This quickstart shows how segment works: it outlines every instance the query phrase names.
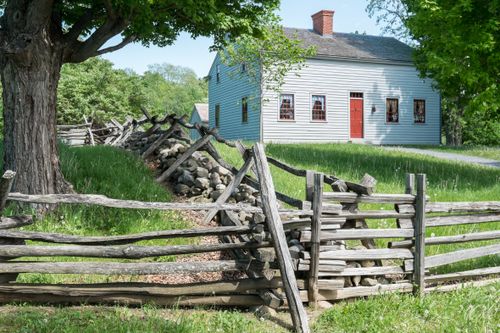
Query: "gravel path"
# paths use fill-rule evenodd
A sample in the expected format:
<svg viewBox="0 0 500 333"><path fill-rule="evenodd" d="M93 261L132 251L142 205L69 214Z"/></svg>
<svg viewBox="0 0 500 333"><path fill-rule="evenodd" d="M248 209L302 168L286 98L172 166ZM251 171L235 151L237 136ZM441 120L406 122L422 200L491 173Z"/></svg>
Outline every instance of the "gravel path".
<svg viewBox="0 0 500 333"><path fill-rule="evenodd" d="M468 163L486 166L500 168L500 161L496 160L479 157L465 155L445 152L430 150L414 148L400 147L392 147L384 146L383 148L387 150L395 151L399 151L411 153L421 154L443 159Z"/></svg>

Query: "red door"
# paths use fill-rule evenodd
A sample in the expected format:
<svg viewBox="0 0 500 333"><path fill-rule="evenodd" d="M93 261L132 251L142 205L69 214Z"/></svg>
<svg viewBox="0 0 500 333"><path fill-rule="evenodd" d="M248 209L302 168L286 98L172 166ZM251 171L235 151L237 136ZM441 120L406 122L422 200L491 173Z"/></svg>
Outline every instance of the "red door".
<svg viewBox="0 0 500 333"><path fill-rule="evenodd" d="M363 138L363 93L351 93L350 96L350 138Z"/></svg>

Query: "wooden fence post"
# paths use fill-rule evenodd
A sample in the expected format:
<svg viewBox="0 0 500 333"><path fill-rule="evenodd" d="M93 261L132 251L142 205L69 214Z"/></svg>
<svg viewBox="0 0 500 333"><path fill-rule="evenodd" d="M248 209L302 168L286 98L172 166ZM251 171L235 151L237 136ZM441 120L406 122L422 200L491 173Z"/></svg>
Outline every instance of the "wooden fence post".
<svg viewBox="0 0 500 333"><path fill-rule="evenodd" d="M423 295L425 288L425 223L426 189L426 174L417 174L416 181L416 190L414 227L415 239L414 262L414 293L419 296Z"/></svg>
<svg viewBox="0 0 500 333"><path fill-rule="evenodd" d="M308 301L316 308L317 308L319 292L318 289L319 263L320 244L321 224L323 189L323 183L324 175L320 173L314 173L314 181L313 185L312 202L313 215L311 219L311 241L310 256L311 254L308 287Z"/></svg>
<svg viewBox="0 0 500 333"><path fill-rule="evenodd" d="M269 167L265 153L264 146L260 143L256 143L253 148L255 161L260 185L260 192L262 200L262 208L265 215L268 227L271 234L275 250L279 265L289 309L296 333L310 333L307 315L300 296L294 270L292 264L292 259L288 247L284 230L278 210L277 201L273 182Z"/></svg>
<svg viewBox="0 0 500 333"><path fill-rule="evenodd" d="M310 202L313 200L313 196L314 178L314 171L308 170L306 170L306 196L305 200Z"/></svg>
<svg viewBox="0 0 500 333"><path fill-rule="evenodd" d="M6 202L12 186L16 172L9 170L5 171L5 172L0 180L0 216L1 216L6 205Z"/></svg>

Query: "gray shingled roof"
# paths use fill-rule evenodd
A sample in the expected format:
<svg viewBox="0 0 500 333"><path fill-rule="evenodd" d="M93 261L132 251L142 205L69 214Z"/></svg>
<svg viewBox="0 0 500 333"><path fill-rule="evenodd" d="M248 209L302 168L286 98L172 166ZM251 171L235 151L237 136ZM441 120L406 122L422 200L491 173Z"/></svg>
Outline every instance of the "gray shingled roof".
<svg viewBox="0 0 500 333"><path fill-rule="evenodd" d="M284 32L290 38L302 40L304 47L316 46L317 56L323 56L371 61L378 60L398 62L412 62L412 55L413 49L409 46L391 37L386 37L365 35L348 33L339 33L335 32L331 35L323 36L311 30L306 29L288 28L284 28Z"/></svg>

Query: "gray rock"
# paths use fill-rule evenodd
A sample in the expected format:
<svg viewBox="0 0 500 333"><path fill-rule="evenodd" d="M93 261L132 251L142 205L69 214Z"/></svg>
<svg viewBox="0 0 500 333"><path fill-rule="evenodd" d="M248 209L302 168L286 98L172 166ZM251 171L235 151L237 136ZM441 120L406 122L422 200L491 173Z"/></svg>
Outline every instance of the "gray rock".
<svg viewBox="0 0 500 333"><path fill-rule="evenodd" d="M365 278L361 279L361 285L364 286L376 286L378 283L379 282L375 279L374 278L364 277Z"/></svg>
<svg viewBox="0 0 500 333"><path fill-rule="evenodd" d="M197 177L200 178L208 178L209 176L209 172L206 168L202 167L197 167L195 172Z"/></svg>
<svg viewBox="0 0 500 333"><path fill-rule="evenodd" d="M179 195L187 195L190 191L190 187L184 184L180 184L175 185L174 190L175 193Z"/></svg>
<svg viewBox="0 0 500 333"><path fill-rule="evenodd" d="M360 261L362 267L374 267L375 265L375 261L369 260L362 260L364 261Z"/></svg>
<svg viewBox="0 0 500 333"><path fill-rule="evenodd" d="M210 183L208 179L207 178L203 178L199 177L201 178L196 178L195 182L195 186L201 189L208 189L210 185Z"/></svg>
<svg viewBox="0 0 500 333"><path fill-rule="evenodd" d="M258 213L254 213L254 217L253 218L255 223L260 224L260 223L264 223L266 219L265 215L263 213L257 212Z"/></svg>
<svg viewBox="0 0 500 333"><path fill-rule="evenodd" d="M218 199L223 192L224 191L216 190L210 193L210 198L212 198L215 202Z"/></svg>
<svg viewBox="0 0 500 333"><path fill-rule="evenodd" d="M191 173L189 171L185 170L184 171L178 179L177 178L178 183L182 183L189 186L193 186L195 184L195 180Z"/></svg>
<svg viewBox="0 0 500 333"><path fill-rule="evenodd" d="M219 165L218 165L211 169L212 174L213 172L217 173L222 176L229 175L230 173L230 171L226 169Z"/></svg>
<svg viewBox="0 0 500 333"><path fill-rule="evenodd" d="M218 190L224 191L226 189L226 185L222 184L219 184L215 186L215 189Z"/></svg>
<svg viewBox="0 0 500 333"><path fill-rule="evenodd" d="M192 194L190 195L196 196L201 195L203 191L201 188L194 186L195 187L191 187L190 193Z"/></svg>
<svg viewBox="0 0 500 333"><path fill-rule="evenodd" d="M351 279L352 283L354 286L358 286L359 285L361 280L361 276L352 276Z"/></svg>
<svg viewBox="0 0 500 333"><path fill-rule="evenodd" d="M220 180L220 175L217 173L214 172L210 174L210 185L215 188L218 185L222 183L221 178Z"/></svg>

